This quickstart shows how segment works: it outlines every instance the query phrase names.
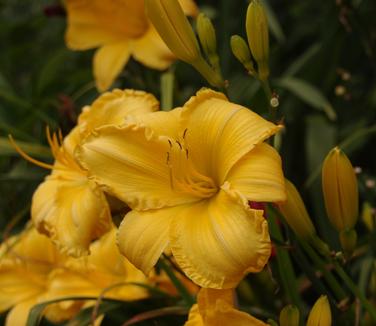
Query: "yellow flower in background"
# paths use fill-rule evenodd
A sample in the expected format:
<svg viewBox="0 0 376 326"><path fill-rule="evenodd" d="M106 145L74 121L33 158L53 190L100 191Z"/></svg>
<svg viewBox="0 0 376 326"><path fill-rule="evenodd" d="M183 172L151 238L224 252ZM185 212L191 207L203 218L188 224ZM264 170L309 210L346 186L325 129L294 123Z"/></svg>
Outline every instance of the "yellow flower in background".
<svg viewBox="0 0 376 326"><path fill-rule="evenodd" d="M65 0L68 17L66 35L66 42L68 47L74 50L85 50L93 48L98 48L95 54L93 62L94 66L94 72L97 88L101 91L108 89L131 57L148 67L161 70L166 69L174 59L174 56L162 40L145 15L144 0L111 0L107 1L93 0ZM187 15L195 16L199 12L193 0L179 0Z"/></svg>
<svg viewBox="0 0 376 326"><path fill-rule="evenodd" d="M80 259L69 258L60 254L49 238L40 234L34 229L25 231L18 237L14 237L0 247L0 312L11 309L7 316L6 325L11 326L25 325L30 309L35 305L42 302L64 298L72 298L72 300L66 300L48 305L43 314L49 321L60 322L71 318L79 312L82 308L94 305L97 297L103 293L103 297L126 301L142 299L148 296L148 291L143 287L129 283L153 284L145 276L125 259L119 252L115 242L116 238L116 229L112 228L106 235L91 245L91 255ZM75 301L74 297L92 297L94 300L82 301Z"/></svg>
<svg viewBox="0 0 376 326"><path fill-rule="evenodd" d="M114 90L114 91L103 94L90 106L85 107L79 118L78 124L62 141L62 136L49 137L49 141L55 161L54 166L36 161L28 157L20 149L19 151L25 158L43 167L50 168L52 172L38 188L33 195L31 213L33 222L39 231L48 235L60 249L68 254L76 257L87 254L91 241L101 236L112 228L110 210L104 193L94 181L87 179L87 172L78 165L73 154L80 141L96 128L111 124L117 125L122 123L128 115L139 115L157 110L159 105L157 100L150 94L141 91L125 90Z"/></svg>
<svg viewBox="0 0 376 326"><path fill-rule="evenodd" d="M224 290L208 289L202 288L199 293L197 299L197 304L193 305L190 311L188 320L185 324L185 326L210 326L225 325L248 326L266 326L267 324L249 314L236 309L234 306L234 294L232 289Z"/></svg>
<svg viewBox="0 0 376 326"><path fill-rule="evenodd" d="M202 90L181 108L166 112L155 112L130 119L121 127L110 126L101 128L88 137L76 153L81 165L88 170L92 180L101 185L111 194L126 202L133 210L126 215L120 226L118 240L120 250L132 263L147 275L166 248L170 248L177 263L187 276L202 287L221 288L234 287L247 273L261 271L269 258L271 249L267 223L263 217L263 211L249 208L248 201L269 202L284 201L286 197L280 157L274 148L262 142L282 128L271 123L246 108L229 102L223 94L208 90Z"/></svg>
<svg viewBox="0 0 376 326"><path fill-rule="evenodd" d="M322 295L316 302L312 308L309 314L306 326L331 326L332 322L331 312L329 303L327 297L328 296Z"/></svg>
<svg viewBox="0 0 376 326"><path fill-rule="evenodd" d="M30 309L35 305L45 300L48 296L48 286L49 278L53 270L64 263L64 257L60 255L50 240L45 236L38 233L34 228L23 233L19 236L14 237L1 245L0 250L0 313L10 309L6 319L6 326L12 326L25 325ZM70 316L77 311L75 307L69 306L62 314ZM47 312L57 308L52 305L47 308ZM54 315L59 319L60 315Z"/></svg>
<svg viewBox="0 0 376 326"><path fill-rule="evenodd" d="M148 296L148 291L144 287L135 285L130 283L152 284L141 271L135 268L125 257L121 255L116 245L116 229L114 226L111 231L106 234L100 239L92 243L90 250L90 255L77 259L73 258L69 258L65 264L65 268L57 269L54 273L49 285L49 295L53 297L84 297L86 296L95 298L103 293L103 298L109 298L128 301L142 299Z"/></svg>

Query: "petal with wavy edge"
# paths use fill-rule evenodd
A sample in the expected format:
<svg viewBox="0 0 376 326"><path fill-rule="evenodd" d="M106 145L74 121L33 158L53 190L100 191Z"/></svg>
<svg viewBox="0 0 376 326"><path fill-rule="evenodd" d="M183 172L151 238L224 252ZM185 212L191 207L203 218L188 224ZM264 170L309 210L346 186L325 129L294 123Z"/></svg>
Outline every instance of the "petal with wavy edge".
<svg viewBox="0 0 376 326"><path fill-rule="evenodd" d="M286 200L286 195L284 178L282 170L282 166L281 159L277 151L272 147L265 143L263 143L258 145L251 151L241 158L232 168L227 176L227 180L231 185L235 189L251 201L262 202L280 202Z"/></svg>
<svg viewBox="0 0 376 326"><path fill-rule="evenodd" d="M106 191L127 203L131 208L140 210L155 209L199 200L195 196L173 190L170 183L170 172L167 162L167 154L170 149L167 138L156 136L151 129L140 125L127 124L123 127L108 126L98 129L95 134L90 135L75 154L83 167L89 171L91 178L104 187Z"/></svg>
<svg viewBox="0 0 376 326"><path fill-rule="evenodd" d="M108 89L122 70L124 66L128 61L131 53L129 41L122 42L112 43L104 45L98 49L95 53L93 61L94 69L94 74L98 90L102 92Z"/></svg>
<svg viewBox="0 0 376 326"><path fill-rule="evenodd" d="M119 228L118 239L118 246L123 255L133 264L147 275L156 263L168 244L169 240L169 228L172 218L178 213L181 208L179 207L166 208L157 210L151 210L143 212L131 211L125 216Z"/></svg>
<svg viewBox="0 0 376 326"><path fill-rule="evenodd" d="M37 302L36 298L32 298L28 300L26 300L16 305L11 309L7 315L5 322L5 326L7 326L26 325L29 313L33 306L37 304L39 302Z"/></svg>
<svg viewBox="0 0 376 326"><path fill-rule="evenodd" d="M242 203L235 193L227 193L222 189L215 197L182 207L180 212L173 219L170 230L170 245L174 256L178 264L188 277L200 286L219 289L234 287L249 272L258 272L264 267L270 255L271 247L267 224L260 211L250 209Z"/></svg>
<svg viewBox="0 0 376 326"><path fill-rule="evenodd" d="M48 231L49 235L53 241L59 248L63 252L76 257L88 254L91 241L104 234L112 228L111 215L105 196L101 190L91 181L85 178L69 181L60 180L46 181L51 182L57 187L52 206L49 213L43 221L44 228Z"/></svg>
<svg viewBox="0 0 376 326"><path fill-rule="evenodd" d="M148 67L160 70L163 70L169 67L172 62L176 58L174 55L161 38L155 29L151 24L147 31L143 36L132 41L132 55L135 59L143 64Z"/></svg>
<svg viewBox="0 0 376 326"><path fill-rule="evenodd" d="M104 93L95 100L92 105L84 107L82 112L79 117L78 123L81 135L85 136L86 135L96 128L111 124L114 125L122 125L128 115L137 116L156 111L159 109L159 102L152 94L141 91L126 89L124 90L116 89L112 91Z"/></svg>
<svg viewBox="0 0 376 326"><path fill-rule="evenodd" d="M218 186L222 185L226 179L227 173L238 160L253 149L257 145L281 129L281 127L269 122L250 110L239 105L229 102L223 94L207 89L200 91L185 104L182 113L182 118L186 125L187 131L187 142L192 158L200 172L211 177L216 181Z"/></svg>

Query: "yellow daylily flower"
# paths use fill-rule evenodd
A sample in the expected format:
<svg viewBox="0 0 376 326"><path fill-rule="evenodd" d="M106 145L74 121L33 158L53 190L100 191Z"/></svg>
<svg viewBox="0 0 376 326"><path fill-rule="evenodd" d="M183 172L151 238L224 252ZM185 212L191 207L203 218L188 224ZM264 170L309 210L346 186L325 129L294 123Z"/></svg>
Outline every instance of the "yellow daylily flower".
<svg viewBox="0 0 376 326"><path fill-rule="evenodd" d="M157 100L152 95L141 91L123 90L118 89L101 95L91 106L86 106L79 117L78 125L63 140L60 135L60 141L56 135L48 137L55 161L53 166L33 160L19 150L25 158L43 167L50 168L52 172L38 188L33 195L31 211L32 219L37 229L50 237L61 250L74 257L88 254L91 241L101 236L112 228L111 215L104 191L96 183L87 178L87 172L80 167L76 161L73 154L81 140L97 128L107 125L120 125L129 115L139 115L157 110L159 105Z"/></svg>
<svg viewBox="0 0 376 326"><path fill-rule="evenodd" d="M208 289L202 288L199 293L197 299L197 304L193 305L190 311L188 320L185 324L185 326L208 326L225 325L248 326L264 326L269 325L246 313L236 309L234 306L234 294L232 289L222 290Z"/></svg>
<svg viewBox="0 0 376 326"><path fill-rule="evenodd" d="M69 48L75 50L84 50L94 48L99 48L96 52L93 60L96 83L99 90L104 91L108 89L124 67L131 56L136 60L151 68L162 70L167 68L174 61L174 56L145 15L144 0L112 0L108 1L92 0L66 0L67 18L66 43ZM179 0L186 14L193 16L198 15L198 9L192 0Z"/></svg>
<svg viewBox="0 0 376 326"><path fill-rule="evenodd" d="M30 309L35 305L42 302L64 298L72 298L72 300L66 300L48 305L43 313L46 318L54 322L60 322L72 318L80 309L94 304L97 297L102 294L104 298L109 298L128 301L141 299L147 297L148 293L146 289L130 283L152 284L142 272L138 270L120 254L116 244L116 230L113 226L111 231L91 245L91 255L78 259L71 258L60 254L49 238L40 234L34 229L26 231L19 236L11 239L0 247L0 312L11 309L7 316L6 326L12 326L25 325ZM74 297L93 297L91 301L75 301Z"/></svg>
<svg viewBox="0 0 376 326"><path fill-rule="evenodd" d="M169 247L177 263L187 276L202 287L221 288L233 288L247 273L261 271L269 258L271 249L267 223L263 217L263 211L249 208L248 201L271 202L284 201L286 197L280 157L274 149L263 141L278 131L281 127L267 121L246 108L229 102L223 94L208 90L202 90L182 107L168 112L156 112L128 119L122 127L109 126L98 129L85 140L76 152L77 158L83 167L87 169L91 179L102 186L111 194L127 203L133 210L126 215L119 229L118 241L121 252L138 268L147 274L156 263L163 251Z"/></svg>
<svg viewBox="0 0 376 326"><path fill-rule="evenodd" d="M30 309L35 305L43 301L47 298L49 277L54 269L64 263L65 257L60 255L50 240L45 236L38 233L35 229L24 231L20 236L13 237L1 245L0 250L0 313L10 309L6 319L6 326L10 326L25 325ZM78 311L70 307L61 313L69 318ZM53 305L46 308L46 312L56 309ZM60 316L55 313L56 318Z"/></svg>

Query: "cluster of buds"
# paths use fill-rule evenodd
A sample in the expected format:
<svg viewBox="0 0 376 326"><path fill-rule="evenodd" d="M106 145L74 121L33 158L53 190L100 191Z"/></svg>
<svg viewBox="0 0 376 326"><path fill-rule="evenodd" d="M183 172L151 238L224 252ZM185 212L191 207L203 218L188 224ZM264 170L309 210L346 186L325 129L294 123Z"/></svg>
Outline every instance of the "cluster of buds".
<svg viewBox="0 0 376 326"><path fill-rule="evenodd" d="M269 75L269 39L267 15L263 6L260 0L252 0L247 9L246 24L246 29L248 44L240 35L234 35L231 39L231 49L236 58L241 62L248 72L250 74L258 78L262 81L266 81ZM256 71L254 63L258 64Z"/></svg>
<svg viewBox="0 0 376 326"><path fill-rule="evenodd" d="M208 64L201 53L199 44L194 32L179 3L178 0L145 0L145 5L148 16L161 37L169 48L175 54L177 58L191 65L214 87L223 88L224 82L219 72L219 60L216 51L216 37L214 28L208 18L202 15L199 16L197 25L200 41L203 49L211 65Z"/></svg>

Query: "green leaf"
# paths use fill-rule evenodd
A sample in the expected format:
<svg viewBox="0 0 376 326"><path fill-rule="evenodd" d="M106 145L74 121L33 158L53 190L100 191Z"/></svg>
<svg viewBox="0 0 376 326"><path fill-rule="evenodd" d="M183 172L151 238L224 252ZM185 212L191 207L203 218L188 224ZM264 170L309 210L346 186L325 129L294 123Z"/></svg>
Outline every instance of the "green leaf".
<svg viewBox="0 0 376 326"><path fill-rule="evenodd" d="M286 38L281 26L273 9L266 0L263 2L266 12L268 20L269 27L272 33L280 44L285 42Z"/></svg>
<svg viewBox="0 0 376 326"><path fill-rule="evenodd" d="M20 141L16 141L17 145L24 151L29 155L41 158L52 158L51 152L49 148L46 146L38 144L28 142ZM0 156L6 156L19 155L17 152L11 144L8 138L4 137L0 137Z"/></svg>
<svg viewBox="0 0 376 326"><path fill-rule="evenodd" d="M292 77L284 77L274 81L280 87L285 89L289 91L306 103L311 106L326 113L327 117L331 120L336 120L336 113L326 97L324 95L318 88L311 84L301 79L296 78Z"/></svg>
<svg viewBox="0 0 376 326"><path fill-rule="evenodd" d="M284 78L289 77L294 75L300 71L319 51L321 48L321 43L315 43L310 47L299 57L288 67L283 75Z"/></svg>

